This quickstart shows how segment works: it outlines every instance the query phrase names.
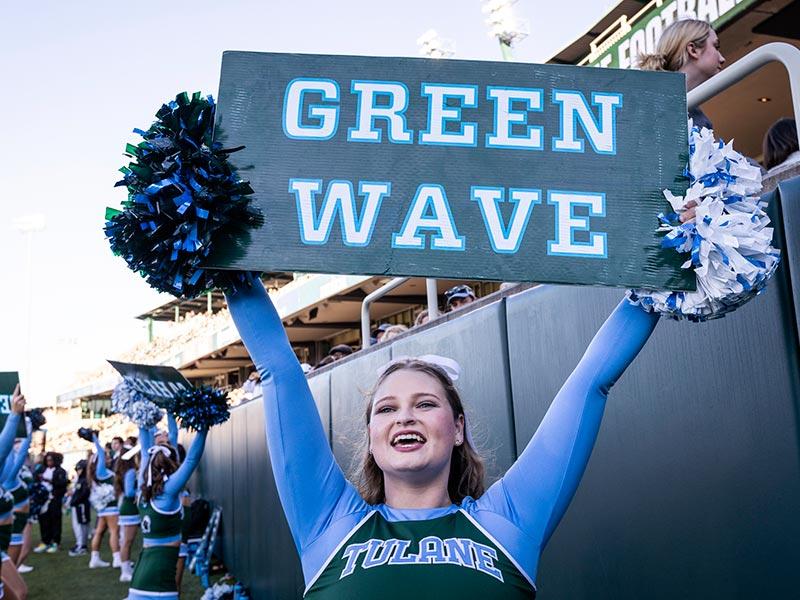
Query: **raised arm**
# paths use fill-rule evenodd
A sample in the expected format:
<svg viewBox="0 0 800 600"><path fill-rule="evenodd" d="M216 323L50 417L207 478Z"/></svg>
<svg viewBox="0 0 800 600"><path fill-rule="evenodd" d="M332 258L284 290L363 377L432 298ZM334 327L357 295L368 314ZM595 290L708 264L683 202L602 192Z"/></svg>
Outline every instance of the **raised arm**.
<svg viewBox="0 0 800 600"><path fill-rule="evenodd" d="M315 539L335 517L338 508L363 503L354 488L347 482L330 449L313 398L302 370L291 348L278 314L260 282L256 281L251 288L243 286L226 296L231 314L244 343L261 376L268 445L274 476L284 511L298 549L302 555L308 543Z"/></svg>
<svg viewBox="0 0 800 600"><path fill-rule="evenodd" d="M200 461L204 448L207 436L207 429L197 433L188 451L185 459L176 472L168 478L164 486L164 495L177 499L179 495L184 488Z"/></svg>
<svg viewBox="0 0 800 600"><path fill-rule="evenodd" d="M25 398L20 392L20 387L18 383L12 395L12 411L8 416L0 434L0 464L4 464L13 447L18 424L24 412L25 404Z"/></svg>
<svg viewBox="0 0 800 600"><path fill-rule="evenodd" d="M31 442L31 437L29 433L28 435L21 443L17 451L9 456L10 464L7 471L3 471L3 487L8 489L14 486L20 471L27 457Z"/></svg>
<svg viewBox="0 0 800 600"><path fill-rule="evenodd" d="M171 412L167 411L168 433L168 437L169 443L172 447L177 448L178 444L178 427L175 416Z"/></svg>
<svg viewBox="0 0 800 600"><path fill-rule="evenodd" d="M105 463L106 455L104 446L100 442L98 436L94 435L93 439L97 454L97 463L95 473L97 479L102 480L113 476L112 472L108 470Z"/></svg>
<svg viewBox="0 0 800 600"><path fill-rule="evenodd" d="M580 482L597 436L609 390L637 355L648 339L658 321L658 316L648 313L624 300L616 308L595 336L584 355L555 398L536 432L524 451L502 479L495 483L479 501L479 505L503 514L525 532L542 549L565 512Z"/></svg>
<svg viewBox="0 0 800 600"><path fill-rule="evenodd" d="M140 486L144 483L146 475L149 458L148 450L154 444L154 436L152 431L143 427L139 427L139 435L138 440L140 447L140 463L138 475L138 482Z"/></svg>

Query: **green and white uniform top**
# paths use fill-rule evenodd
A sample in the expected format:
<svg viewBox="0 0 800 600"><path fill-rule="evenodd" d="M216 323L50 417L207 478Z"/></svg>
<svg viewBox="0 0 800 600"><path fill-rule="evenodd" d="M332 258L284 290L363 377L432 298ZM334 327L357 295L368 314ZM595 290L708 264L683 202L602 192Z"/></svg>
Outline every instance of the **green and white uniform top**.
<svg viewBox="0 0 800 600"><path fill-rule="evenodd" d="M162 512L153 503L140 500L137 506L141 521L141 529L144 547L170 545L181 542L181 530L183 511L181 506L171 512Z"/></svg>
<svg viewBox="0 0 800 600"><path fill-rule="evenodd" d="M540 554L571 501L590 456L610 389L650 336L659 318L623 301L598 332L580 363L556 396L535 435L512 467L478 499L467 498L448 507L431 509L397 509L384 504L367 505L337 465L323 429L309 385L289 343L280 317L258 281L250 286L241 286L226 296L230 312L245 345L261 376L268 446L275 482L300 557L308 598L429 598L444 599L532 598Z"/></svg>

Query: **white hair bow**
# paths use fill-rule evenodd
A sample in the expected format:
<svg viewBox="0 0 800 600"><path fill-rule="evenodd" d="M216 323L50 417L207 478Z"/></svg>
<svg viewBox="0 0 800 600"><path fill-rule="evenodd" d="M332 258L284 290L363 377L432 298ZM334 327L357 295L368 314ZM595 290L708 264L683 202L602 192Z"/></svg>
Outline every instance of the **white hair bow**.
<svg viewBox="0 0 800 600"><path fill-rule="evenodd" d="M148 455L150 459L148 462L148 474L147 485L152 487L152 458L159 453L162 454L168 458L171 456L171 451L169 447L161 445L155 445L148 448ZM166 481L167 477L165 476L164 480Z"/></svg>
<svg viewBox="0 0 800 600"><path fill-rule="evenodd" d="M433 365L439 368L445 372L454 383L458 379L461 372L461 368L458 362L451 358L433 354L418 356L399 356L394 358L380 367L377 371L378 377L382 376L392 365L404 362L411 360L415 360Z"/></svg>

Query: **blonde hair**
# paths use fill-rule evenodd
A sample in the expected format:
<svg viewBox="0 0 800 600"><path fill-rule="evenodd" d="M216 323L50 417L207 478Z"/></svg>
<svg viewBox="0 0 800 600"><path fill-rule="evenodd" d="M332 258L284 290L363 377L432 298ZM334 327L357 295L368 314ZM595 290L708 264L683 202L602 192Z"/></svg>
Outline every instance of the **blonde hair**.
<svg viewBox="0 0 800 600"><path fill-rule="evenodd" d="M639 55L637 63L639 68L643 70L666 71L677 72L689 62L689 56L687 48L690 43L699 48L703 48L712 31L711 25L705 21L694 19L684 19L672 23L663 31L657 45L655 53L651 54Z"/></svg>
<svg viewBox="0 0 800 600"><path fill-rule="evenodd" d="M452 451L448 488L449 497L453 503L458 504L467 496L477 499L484 493L484 475L485 471L482 459L473 446L467 431L466 417L460 396L452 381L445 371L435 365L415 359L409 359L391 364L381 375L368 398L365 415L367 426L369 426L374 398L374 393L390 374L403 369L424 373L434 378L443 386L446 397L456 420L460 415L465 417L464 428L465 436L462 444L455 446ZM369 450L369 432L367 427L367 438L362 460L357 475L359 492L368 504L377 504L385 502L385 489L383 473Z"/></svg>

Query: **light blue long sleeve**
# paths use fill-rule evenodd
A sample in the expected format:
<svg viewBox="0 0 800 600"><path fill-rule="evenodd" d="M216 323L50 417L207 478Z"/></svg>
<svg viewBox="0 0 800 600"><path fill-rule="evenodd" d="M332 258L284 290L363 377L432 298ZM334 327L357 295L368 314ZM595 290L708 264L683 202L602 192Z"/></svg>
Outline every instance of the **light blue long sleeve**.
<svg viewBox="0 0 800 600"><path fill-rule="evenodd" d="M149 462L149 448L153 446L154 440L154 435L151 430L139 427L139 437L138 439L140 447L140 463L138 475L138 482L140 489L145 480L147 469Z"/></svg>
<svg viewBox="0 0 800 600"><path fill-rule="evenodd" d="M96 458L95 476L97 480L102 480L113 477L113 473L109 471L105 464L106 454L104 446L101 444L97 435L94 435L94 442L97 453Z"/></svg>
<svg viewBox="0 0 800 600"><path fill-rule="evenodd" d="M136 470L131 468L126 471L124 475L123 482L123 492L125 497L130 498L134 498L136 494Z"/></svg>
<svg viewBox="0 0 800 600"><path fill-rule="evenodd" d="M168 436L169 444L175 448L177 448L178 442L178 427L175 416L171 413L167 411L168 432Z"/></svg>
<svg viewBox="0 0 800 600"><path fill-rule="evenodd" d="M14 441L16 436L17 427L20 420L20 415L13 412L8 415L1 433L0 431L0 464L4 464L13 448Z"/></svg>
<svg viewBox="0 0 800 600"><path fill-rule="evenodd" d="M168 480L165 482L163 492L153 500L153 504L160 510L167 512L171 512L178 509L180 505L180 495L194 471L198 465L204 449L207 436L207 430L197 432L188 452L185 459L176 472L169 476Z"/></svg>
<svg viewBox="0 0 800 600"><path fill-rule="evenodd" d="M2 486L7 490L13 489L19 484L18 477L20 471L26 460L31 443L30 433L21 443L19 449L11 453L6 463L8 469L4 469L2 476Z"/></svg>

